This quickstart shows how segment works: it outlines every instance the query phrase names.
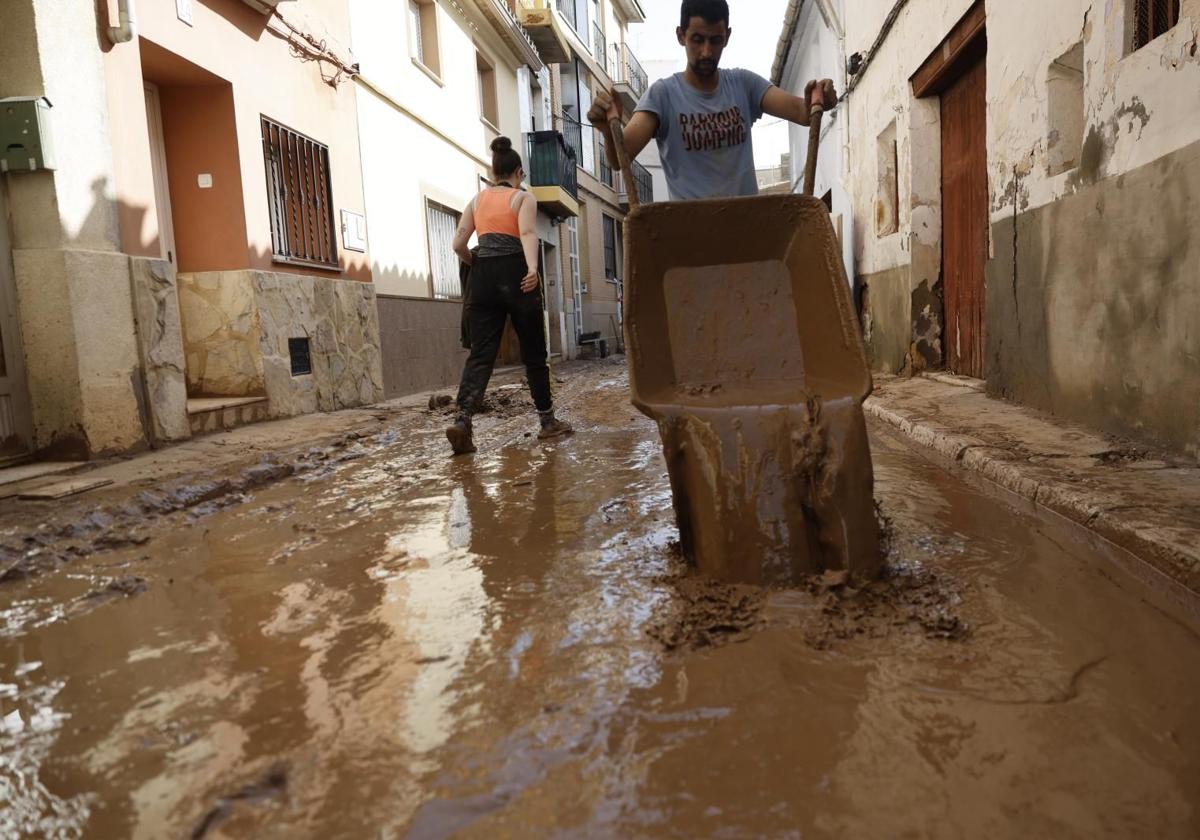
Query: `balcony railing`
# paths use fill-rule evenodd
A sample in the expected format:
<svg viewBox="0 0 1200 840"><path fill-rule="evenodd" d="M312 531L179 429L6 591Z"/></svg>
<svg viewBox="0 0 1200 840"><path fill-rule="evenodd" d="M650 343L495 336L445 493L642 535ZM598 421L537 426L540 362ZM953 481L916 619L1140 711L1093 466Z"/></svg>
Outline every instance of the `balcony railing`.
<svg viewBox="0 0 1200 840"><path fill-rule="evenodd" d="M610 72L607 62L608 51L607 48L607 41L604 32L598 23L593 22L593 48L595 59L606 72Z"/></svg>
<svg viewBox="0 0 1200 840"><path fill-rule="evenodd" d="M574 199L578 200L578 179L575 148L571 147L563 134L557 131L538 131L527 134L529 168L528 172L530 187L554 186L560 187Z"/></svg>
<svg viewBox="0 0 1200 840"><path fill-rule="evenodd" d="M653 176L645 167L636 161L632 161L632 170L636 192L639 202L643 204L648 204L654 202L653 187ZM623 203L628 203L628 189L623 176L618 172L615 177L618 181L617 189Z"/></svg>
<svg viewBox="0 0 1200 840"><path fill-rule="evenodd" d="M626 43L613 44L613 65L610 72L615 83L629 85L633 92L636 99L640 99L646 92L648 88L648 75L632 51Z"/></svg>
<svg viewBox="0 0 1200 840"><path fill-rule="evenodd" d="M562 134L566 144L573 152L574 159L579 167L583 167L585 158L583 145L585 136L591 141L591 126L585 128L580 122L574 120L569 117L564 116L560 118Z"/></svg>

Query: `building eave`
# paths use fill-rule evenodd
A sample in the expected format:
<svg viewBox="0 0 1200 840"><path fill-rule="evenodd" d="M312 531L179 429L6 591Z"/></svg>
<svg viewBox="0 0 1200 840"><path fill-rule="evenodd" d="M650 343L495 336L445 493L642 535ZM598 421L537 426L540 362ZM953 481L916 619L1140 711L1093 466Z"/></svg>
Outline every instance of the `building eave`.
<svg viewBox="0 0 1200 840"><path fill-rule="evenodd" d="M646 19L645 13L641 6L639 0L615 0L616 4L622 11L625 15L628 23L644 23Z"/></svg>
<svg viewBox="0 0 1200 840"><path fill-rule="evenodd" d="M503 0L476 0L476 4L492 27L508 45L518 62L529 67L535 73L543 69L545 65L533 41Z"/></svg>
<svg viewBox="0 0 1200 840"><path fill-rule="evenodd" d="M770 79L773 84L777 86L782 85L782 79L795 37L801 11L806 0L789 0L784 16L784 21L782 31L777 46L776 54L772 68Z"/></svg>

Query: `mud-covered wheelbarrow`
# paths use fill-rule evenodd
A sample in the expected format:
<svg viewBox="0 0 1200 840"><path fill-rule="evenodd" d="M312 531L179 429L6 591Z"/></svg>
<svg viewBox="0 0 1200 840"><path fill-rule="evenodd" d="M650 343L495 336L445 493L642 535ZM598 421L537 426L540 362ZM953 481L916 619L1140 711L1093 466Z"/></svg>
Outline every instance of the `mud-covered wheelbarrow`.
<svg viewBox="0 0 1200 840"><path fill-rule="evenodd" d="M877 576L882 564L879 527L874 510L872 466L862 404L873 387L837 239L826 206L809 194L635 205L625 221L625 326L634 406L659 424L684 555L700 572L724 581L786 586L830 570L844 570L859 581ZM614 124L615 145L628 183L633 183L619 124ZM816 156L810 142L808 192Z"/></svg>

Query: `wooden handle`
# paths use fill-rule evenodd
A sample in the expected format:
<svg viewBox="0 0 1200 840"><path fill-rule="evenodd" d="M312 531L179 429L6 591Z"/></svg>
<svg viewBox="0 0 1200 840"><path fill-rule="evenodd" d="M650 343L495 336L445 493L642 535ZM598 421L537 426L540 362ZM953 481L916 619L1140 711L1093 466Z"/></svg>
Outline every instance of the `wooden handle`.
<svg viewBox="0 0 1200 840"><path fill-rule="evenodd" d="M611 131L613 145L626 186L626 192L631 210L640 205L640 201L637 191L637 184L633 177L632 163L624 142L623 125L619 119L613 118L609 123Z"/></svg>
<svg viewBox="0 0 1200 840"><path fill-rule="evenodd" d="M816 168L819 150L821 127L824 109L821 105L815 104L810 107L809 141L808 150L805 166L804 194L812 196L815 190Z"/></svg>

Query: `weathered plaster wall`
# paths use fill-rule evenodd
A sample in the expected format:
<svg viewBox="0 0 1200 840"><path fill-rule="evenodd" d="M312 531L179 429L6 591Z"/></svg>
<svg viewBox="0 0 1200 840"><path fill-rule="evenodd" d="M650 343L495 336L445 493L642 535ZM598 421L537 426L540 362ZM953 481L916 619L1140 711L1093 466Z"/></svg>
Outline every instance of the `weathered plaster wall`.
<svg viewBox="0 0 1200 840"><path fill-rule="evenodd" d="M57 171L7 175L15 278L33 421L33 447L55 456L78 457L136 449L146 442L138 353L135 339L128 259L118 252L117 219L111 148L95 6L90 0L40 0L5 5L0 33L0 96L46 95L55 105L50 118L56 140Z"/></svg>
<svg viewBox="0 0 1200 840"><path fill-rule="evenodd" d="M873 370L897 375L905 371L911 342L910 318L913 299L910 270L906 265L859 277L862 324L869 362Z"/></svg>
<svg viewBox="0 0 1200 840"><path fill-rule="evenodd" d="M1040 208L1002 219L992 226L997 255L989 267L987 303L989 326L987 353L990 390L1097 426L1109 432L1147 439L1200 457L1200 253L1200 142L1116 178L1106 179Z"/></svg>
<svg viewBox="0 0 1200 840"><path fill-rule="evenodd" d="M267 396L270 417L285 417L317 411L332 411L382 400L384 388L379 339L380 324L373 285L312 276L252 271L235 271L179 275L180 300L188 374L188 391L193 395L238 396ZM312 374L292 376L289 338L309 338Z"/></svg>

